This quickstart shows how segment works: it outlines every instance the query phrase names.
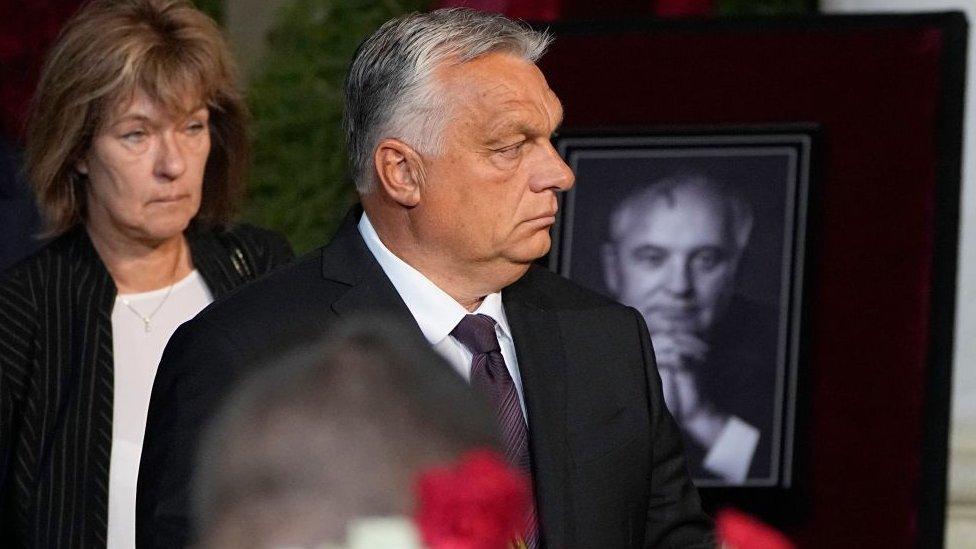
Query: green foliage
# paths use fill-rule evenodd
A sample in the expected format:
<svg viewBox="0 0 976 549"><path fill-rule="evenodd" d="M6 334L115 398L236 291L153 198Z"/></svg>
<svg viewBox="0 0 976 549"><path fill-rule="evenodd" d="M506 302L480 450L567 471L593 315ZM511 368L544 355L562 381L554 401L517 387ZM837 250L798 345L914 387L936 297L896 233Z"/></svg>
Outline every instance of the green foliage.
<svg viewBox="0 0 976 549"><path fill-rule="evenodd" d="M347 174L345 144L341 125L343 84L348 65L359 43L387 19L425 7L425 0L295 0L283 6L269 35L265 57L256 69L248 94L254 120L254 162L249 179L246 218L254 223L283 232L299 253L325 243L355 198L353 186Z"/></svg>
<svg viewBox="0 0 976 549"><path fill-rule="evenodd" d="M224 7L224 0L194 0L194 5L213 19L219 23L223 23Z"/></svg>

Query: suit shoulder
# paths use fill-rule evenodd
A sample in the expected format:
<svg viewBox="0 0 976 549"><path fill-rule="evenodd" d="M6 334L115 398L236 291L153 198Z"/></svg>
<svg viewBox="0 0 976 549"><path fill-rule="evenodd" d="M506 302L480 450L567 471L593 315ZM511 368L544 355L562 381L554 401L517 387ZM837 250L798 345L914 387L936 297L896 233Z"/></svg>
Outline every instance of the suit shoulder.
<svg viewBox="0 0 976 549"><path fill-rule="evenodd" d="M626 310L625 306L601 294L538 265L533 265L523 279L516 284L525 284L526 289L538 294L544 306L553 308L574 309L584 309L607 308Z"/></svg>
<svg viewBox="0 0 976 549"><path fill-rule="evenodd" d="M220 354L231 348L236 359L259 362L261 358L285 348L292 343L315 337L332 316L332 304L348 287L322 277L321 250L302 257L234 290L212 303L178 330L186 344ZM215 348L216 340L222 338L221 351Z"/></svg>
<svg viewBox="0 0 976 549"><path fill-rule="evenodd" d="M0 288L4 289L20 287L25 284L30 272L46 262L41 255L44 252L41 250L29 256L20 260L6 268L0 275Z"/></svg>
<svg viewBox="0 0 976 549"><path fill-rule="evenodd" d="M229 244L234 247L242 246L247 249L249 255L255 259L257 269L260 274L271 270L294 259L294 253L285 236L280 233L245 223L241 223L225 228L217 236L225 245Z"/></svg>
<svg viewBox="0 0 976 549"><path fill-rule="evenodd" d="M221 325L248 325L258 319L277 320L287 320L288 315L296 315L294 321L298 320L301 312L312 307L322 306L322 295L332 296L335 292L329 292L328 281L324 280L321 274L321 250L316 250L279 267L249 283L239 287L214 302L196 316L200 321Z"/></svg>
<svg viewBox="0 0 976 549"><path fill-rule="evenodd" d="M46 244L26 257L21 259L0 273L0 288L8 290L19 288L25 288L28 284L43 283L44 278L54 275L58 261L67 261L69 257L69 243L66 238L62 237Z"/></svg>
<svg viewBox="0 0 976 549"><path fill-rule="evenodd" d="M34 319L38 307L34 294L38 287L42 287L46 284L44 273L50 273L48 266L51 262L50 254L42 249L10 266L0 274L0 324L8 320L20 324ZM20 313L15 320L14 313Z"/></svg>

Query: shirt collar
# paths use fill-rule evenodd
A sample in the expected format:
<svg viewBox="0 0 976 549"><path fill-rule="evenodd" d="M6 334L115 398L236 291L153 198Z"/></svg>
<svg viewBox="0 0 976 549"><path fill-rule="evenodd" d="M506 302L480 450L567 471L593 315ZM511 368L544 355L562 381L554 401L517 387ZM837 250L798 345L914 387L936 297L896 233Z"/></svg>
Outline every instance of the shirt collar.
<svg viewBox="0 0 976 549"><path fill-rule="evenodd" d="M436 345L446 338L468 311L420 272L405 262L388 249L380 239L364 211L358 225L358 229L366 245L396 289L427 339L432 345ZM511 332L504 310L500 292L495 292L487 295L474 313L487 315L495 319L502 335L511 339Z"/></svg>

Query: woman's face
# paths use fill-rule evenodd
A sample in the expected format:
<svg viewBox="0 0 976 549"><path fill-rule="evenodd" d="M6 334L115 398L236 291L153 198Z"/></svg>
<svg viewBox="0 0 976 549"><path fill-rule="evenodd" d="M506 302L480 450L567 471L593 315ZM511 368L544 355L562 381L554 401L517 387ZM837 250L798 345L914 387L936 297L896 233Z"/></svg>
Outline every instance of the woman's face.
<svg viewBox="0 0 976 549"><path fill-rule="evenodd" d="M137 90L128 104L118 105L93 138L91 146L84 158L77 163L77 169L88 176L88 221L90 230L102 237L125 239L148 243L158 243L182 234L200 208L204 171L211 144L208 123L209 111L203 103L188 103L184 113L171 113L156 104L143 92Z"/></svg>

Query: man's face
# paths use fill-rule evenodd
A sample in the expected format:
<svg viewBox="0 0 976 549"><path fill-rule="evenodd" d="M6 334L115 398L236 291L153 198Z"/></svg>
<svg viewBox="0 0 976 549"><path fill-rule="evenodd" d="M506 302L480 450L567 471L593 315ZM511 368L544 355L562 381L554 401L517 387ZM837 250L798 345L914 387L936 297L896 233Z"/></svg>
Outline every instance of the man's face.
<svg viewBox="0 0 976 549"><path fill-rule="evenodd" d="M508 54L490 54L463 64L444 67L437 74L439 90L445 97L447 122L444 126L439 154L425 156L421 198L414 214L422 241L456 265L521 270L550 249L549 229L554 222L557 208L556 192L569 189L575 177L551 145L550 137L563 118L561 104L535 65Z"/></svg>
<svg viewBox="0 0 976 549"><path fill-rule="evenodd" d="M627 226L615 245L609 245L604 251L609 283L621 301L640 310L645 318L651 333L692 333L701 336L707 333L730 299L738 259L727 213L720 199L694 189L678 188L673 194L673 202L666 197L657 198Z"/></svg>

